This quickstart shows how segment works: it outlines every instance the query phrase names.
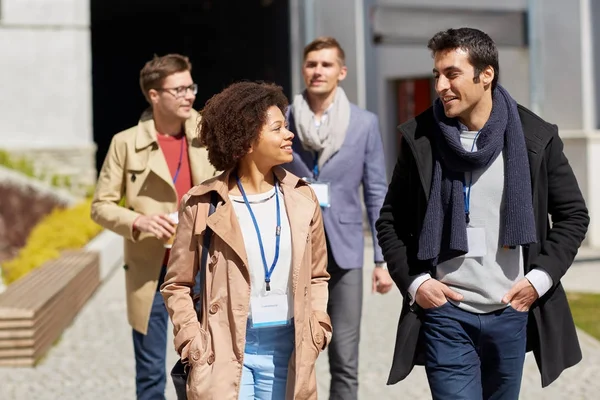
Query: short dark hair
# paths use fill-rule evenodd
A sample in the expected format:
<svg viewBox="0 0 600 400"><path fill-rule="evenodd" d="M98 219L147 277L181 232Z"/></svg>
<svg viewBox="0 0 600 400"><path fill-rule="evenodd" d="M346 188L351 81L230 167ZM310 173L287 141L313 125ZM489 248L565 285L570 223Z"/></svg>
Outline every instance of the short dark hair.
<svg viewBox="0 0 600 400"><path fill-rule="evenodd" d="M437 52L461 48L468 53L468 59L470 63L474 68L474 82L478 83L480 74L486 67L491 66L494 70L494 77L492 83L492 89L495 89L499 76L499 60L497 47L492 39L485 33L479 30L472 28L463 27L458 29L450 29L436 33L428 42L428 47L432 52L433 57Z"/></svg>
<svg viewBox="0 0 600 400"><path fill-rule="evenodd" d="M191 71L192 67L188 57L178 54L168 54L160 57L154 54L154 58L146 63L140 72L140 87L147 101L150 102L148 94L150 89L160 89L166 77L179 72Z"/></svg>
<svg viewBox="0 0 600 400"><path fill-rule="evenodd" d="M263 127L267 122L267 110L272 106L278 107L284 115L288 106L288 100L281 87L274 84L262 82L239 82L231 85L208 100L201 112L201 118L198 125L200 142L207 147L209 161L218 170L228 170L234 168L240 159L247 154L251 146L258 138Z"/></svg>
<svg viewBox="0 0 600 400"><path fill-rule="evenodd" d="M333 48L337 49L338 55L339 60L341 61L341 66L345 65L345 53L343 49L337 40L332 37L322 36L315 39L304 48L303 55L303 59L306 60L307 56L310 52L326 49Z"/></svg>

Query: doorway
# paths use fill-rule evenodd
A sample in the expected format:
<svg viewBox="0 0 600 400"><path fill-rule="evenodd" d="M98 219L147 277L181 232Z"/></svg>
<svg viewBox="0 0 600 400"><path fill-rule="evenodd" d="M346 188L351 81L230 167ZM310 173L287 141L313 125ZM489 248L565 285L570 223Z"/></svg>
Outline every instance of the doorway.
<svg viewBox="0 0 600 400"><path fill-rule="evenodd" d="M413 118L426 110L432 105L433 101L436 97L434 89L434 83L432 78L427 77L425 78L415 78L401 79L396 81L396 101L397 106L396 115L396 125L399 125ZM397 144L401 143L400 132L397 130Z"/></svg>
<svg viewBox="0 0 600 400"><path fill-rule="evenodd" d="M240 80L263 80L277 83L282 86L289 98L291 91L289 40L289 0L91 0L91 31L94 140L97 146L96 169L100 170L113 135L136 124L147 104L139 88L139 72L143 65L156 54L180 53L189 57L192 64L192 75L199 88L194 107L198 110L213 95L231 83Z"/></svg>

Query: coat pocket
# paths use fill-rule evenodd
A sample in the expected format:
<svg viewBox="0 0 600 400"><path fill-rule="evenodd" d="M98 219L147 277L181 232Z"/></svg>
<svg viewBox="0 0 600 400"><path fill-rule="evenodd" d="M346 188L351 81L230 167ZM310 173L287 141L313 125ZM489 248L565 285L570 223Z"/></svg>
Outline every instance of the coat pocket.
<svg viewBox="0 0 600 400"><path fill-rule="evenodd" d="M318 320L314 313L312 313L309 321L310 329L311 336L313 345L317 351L317 355L324 350L324 346L325 338L324 330L318 321Z"/></svg>
<svg viewBox="0 0 600 400"><path fill-rule="evenodd" d="M215 356L213 352L210 338L208 334L205 330L201 329L192 342L189 357L189 364L190 368L186 388L187 398L191 400L202 399L209 399L214 398L211 393L213 368L215 360Z"/></svg>
<svg viewBox="0 0 600 400"><path fill-rule="evenodd" d="M209 357L210 353L208 333L203 329L201 327L199 331L192 341L190 348L188 359L191 367L201 365L206 363Z"/></svg>
<svg viewBox="0 0 600 400"><path fill-rule="evenodd" d="M345 224L362 224L362 213L360 212L343 212L339 214L339 219L340 223Z"/></svg>

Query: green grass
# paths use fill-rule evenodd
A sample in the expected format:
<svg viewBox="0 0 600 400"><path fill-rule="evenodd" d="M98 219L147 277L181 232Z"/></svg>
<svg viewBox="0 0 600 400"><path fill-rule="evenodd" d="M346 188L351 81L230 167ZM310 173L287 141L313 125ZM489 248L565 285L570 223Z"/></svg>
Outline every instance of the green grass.
<svg viewBox="0 0 600 400"><path fill-rule="evenodd" d="M578 327L597 339L600 340L600 294L578 293L568 293L567 295L575 323Z"/></svg>

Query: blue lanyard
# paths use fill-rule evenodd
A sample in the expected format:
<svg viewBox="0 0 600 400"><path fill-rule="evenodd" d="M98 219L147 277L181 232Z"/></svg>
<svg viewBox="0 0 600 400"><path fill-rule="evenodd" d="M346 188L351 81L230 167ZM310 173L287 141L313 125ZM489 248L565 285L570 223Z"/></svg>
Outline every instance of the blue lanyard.
<svg viewBox="0 0 600 400"><path fill-rule="evenodd" d="M270 292L270 284L271 276L278 261L280 244L281 224L280 205L278 192L279 190L279 184L277 178L275 178L275 188L276 208L277 216L276 237L275 254L274 259L270 268L268 268L261 235L257 221L251 207L239 178L236 173L236 179L238 187L242 195L245 204L248 210L253 222L257 236L264 268L265 276L266 290Z"/></svg>
<svg viewBox="0 0 600 400"><path fill-rule="evenodd" d="M314 161L313 174L313 178L316 180L318 180L319 174L319 168L318 164L319 154L318 152L315 152Z"/></svg>
<svg viewBox="0 0 600 400"><path fill-rule="evenodd" d="M470 173L469 183L467 187L465 179L463 179L463 192L465 209L465 213L466 223L469 224L470 222L470 201L471 189L473 177L473 172ZM476 141L481 131L478 131L474 138L473 143L471 149L472 153L475 147Z"/></svg>
<svg viewBox="0 0 600 400"><path fill-rule="evenodd" d="M180 151L180 155L177 168L173 177L173 184L175 184L177 180L181 167L182 163L183 149L184 142L186 142L185 134L184 136L181 140Z"/></svg>

